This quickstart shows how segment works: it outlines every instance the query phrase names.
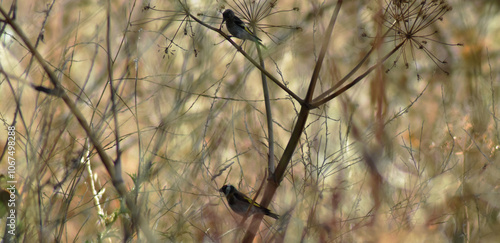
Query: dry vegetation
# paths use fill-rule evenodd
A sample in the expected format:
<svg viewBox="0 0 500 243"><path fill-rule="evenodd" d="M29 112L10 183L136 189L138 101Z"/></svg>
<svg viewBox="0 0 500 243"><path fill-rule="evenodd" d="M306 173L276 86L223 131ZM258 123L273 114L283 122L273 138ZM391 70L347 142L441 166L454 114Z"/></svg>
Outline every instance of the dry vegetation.
<svg viewBox="0 0 500 243"><path fill-rule="evenodd" d="M256 241L298 242L496 242L500 236L500 101L500 14L498 1L385 0L335 1L142 1L124 0L102 1L20 1L1 1L0 32L0 98L1 202L2 226L8 219L8 156L13 155L16 162L16 236L3 231L3 241L42 242L65 241L90 242L148 241L169 242L223 242L252 241L251 221L257 228ZM224 184L231 184L266 205L282 217L278 220L255 217L242 222L242 217L233 213L217 190ZM247 40L238 51L241 40L228 38L225 26L219 30L225 8L234 9L242 19L255 24L255 31L267 48L258 50ZM10 153L8 133L11 126L15 126L15 154Z"/></svg>

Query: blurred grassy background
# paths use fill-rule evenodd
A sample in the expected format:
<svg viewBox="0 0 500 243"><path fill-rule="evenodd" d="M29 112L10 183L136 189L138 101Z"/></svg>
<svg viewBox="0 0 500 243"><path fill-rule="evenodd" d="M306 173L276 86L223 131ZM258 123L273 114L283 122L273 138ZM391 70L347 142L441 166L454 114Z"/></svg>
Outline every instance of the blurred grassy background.
<svg viewBox="0 0 500 243"><path fill-rule="evenodd" d="M427 48L438 58L448 62L439 66L419 50L407 51L408 69L397 54L378 72L372 74L344 94L312 112L290 168L270 207L287 221L269 219L261 227L258 241L272 241L282 234L287 242L401 242L494 242L500 237L499 152L500 148L499 99L500 6L497 1L453 1L447 1L454 9L429 28L433 39L443 43L464 43L463 47L442 45L429 41ZM186 18L178 1L111 1L111 50L106 50L106 1L58 1L17 1L16 20L37 48L56 73L69 96L74 100L112 158L117 158L115 132L107 71L108 53L113 61L113 83L117 93L117 114L123 175L131 192L138 191L137 201L150 227L163 242L232 242L242 237L237 225L241 218L229 209L217 189L228 182L251 196L266 177L268 153L266 119L259 72L220 35ZM140 240L142 235L125 236L131 233L131 216L117 195L108 174L91 146L88 157L88 138L60 98L33 90L30 85L51 86L44 72L10 28L6 26L1 40L0 118L5 129L0 129L0 149L5 150L8 128L16 120L18 195L18 236L20 241L117 241L125 239ZM277 1L272 14L260 22L263 32L257 33L266 46L266 68L301 97L305 95L324 32L336 2L308 1ZM315 94L326 90L353 68L370 47L377 26L375 15L388 1L344 1ZM275 135L275 157L280 159L301 106L270 82ZM220 26L223 9L235 4L218 1L191 1L181 3L208 25ZM376 183L365 162L367 154L376 161L377 170L382 176L382 183ZM395 46L389 37L371 58L372 62ZM243 49L256 57L255 46L245 42ZM6 156L1 160L0 173L7 175ZM139 189L134 182L140 172L144 178ZM5 1L1 5L6 11L13 3ZM16 113L16 99L21 109Z"/></svg>

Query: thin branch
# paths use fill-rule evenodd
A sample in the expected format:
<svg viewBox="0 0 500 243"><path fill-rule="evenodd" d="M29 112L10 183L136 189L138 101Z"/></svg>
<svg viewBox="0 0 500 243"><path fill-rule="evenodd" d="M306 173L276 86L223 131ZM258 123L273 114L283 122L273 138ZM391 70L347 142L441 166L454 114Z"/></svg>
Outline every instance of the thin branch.
<svg viewBox="0 0 500 243"><path fill-rule="evenodd" d="M111 2L108 0L107 8L106 27L107 25L106 36L106 49L108 50L107 61L108 80L110 87L110 92L111 96L110 97L112 106L111 109L113 116L113 120L115 124L115 132L114 130L116 145L116 152L117 156L114 164L115 176L120 177L120 180L122 180L121 175L121 167L120 156L121 158L120 143L119 128L115 97L116 96L115 89L113 82L113 61L111 55L111 45L110 41L111 37Z"/></svg>

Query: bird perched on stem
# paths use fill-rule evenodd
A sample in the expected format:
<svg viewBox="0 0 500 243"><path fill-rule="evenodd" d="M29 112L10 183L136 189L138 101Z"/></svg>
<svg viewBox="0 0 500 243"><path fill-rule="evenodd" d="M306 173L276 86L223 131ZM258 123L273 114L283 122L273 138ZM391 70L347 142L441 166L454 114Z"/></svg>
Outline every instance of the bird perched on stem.
<svg viewBox="0 0 500 243"><path fill-rule="evenodd" d="M248 216L255 214L263 214L279 220L279 215L273 213L268 209L253 201L253 200L237 190L234 186L230 185L223 185L218 191L225 194L228 204L233 211L243 216L248 212ZM252 206L250 210L248 209L251 204Z"/></svg>
<svg viewBox="0 0 500 243"><path fill-rule="evenodd" d="M249 28L245 26L244 22L234 14L234 12L230 9L228 9L224 11L223 16L223 21L221 25L225 22L226 22L226 27L230 34L235 37L244 40L249 40L255 42L260 45L264 47L265 47L261 42L262 40L252 33Z"/></svg>

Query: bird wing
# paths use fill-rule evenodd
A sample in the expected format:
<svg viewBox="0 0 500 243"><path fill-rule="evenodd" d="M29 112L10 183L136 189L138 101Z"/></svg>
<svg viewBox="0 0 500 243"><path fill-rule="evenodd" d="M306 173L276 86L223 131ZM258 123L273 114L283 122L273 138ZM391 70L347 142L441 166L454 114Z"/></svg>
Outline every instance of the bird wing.
<svg viewBox="0 0 500 243"><path fill-rule="evenodd" d="M234 16L234 23L238 26L244 29L252 35L255 36L252 31L248 28L240 18L236 16Z"/></svg>
<svg viewBox="0 0 500 243"><path fill-rule="evenodd" d="M238 199L246 201L250 203L251 204L253 204L253 206L258 207L259 207L260 209L261 205L253 201L253 200L242 193L240 192L235 192L235 194L234 195L236 199Z"/></svg>
<svg viewBox="0 0 500 243"><path fill-rule="evenodd" d="M243 28L245 28L245 24L244 23L239 17L235 16L234 17L234 23L240 27Z"/></svg>

